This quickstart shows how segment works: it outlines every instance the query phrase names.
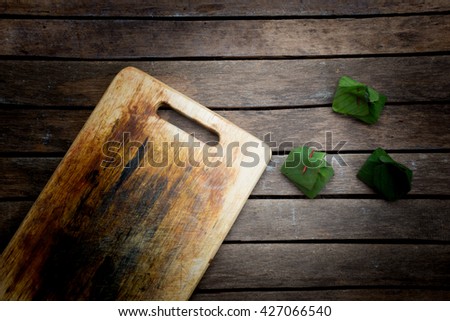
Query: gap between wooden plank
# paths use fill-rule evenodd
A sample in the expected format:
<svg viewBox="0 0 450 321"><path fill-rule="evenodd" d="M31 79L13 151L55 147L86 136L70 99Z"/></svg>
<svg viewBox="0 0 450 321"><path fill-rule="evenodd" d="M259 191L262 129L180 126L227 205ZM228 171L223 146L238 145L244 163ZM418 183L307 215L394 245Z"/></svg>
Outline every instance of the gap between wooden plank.
<svg viewBox="0 0 450 321"><path fill-rule="evenodd" d="M429 51L417 52L413 54L409 53L363 54L347 54L325 55L311 55L305 56L293 55L271 56L200 56L192 57L188 56L170 57L139 57L117 58L93 58L67 57L38 56L40 55L27 56L9 55L0 55L1 60L22 61L37 61L44 62L48 61L57 62L138 62L154 62L158 61L165 62L176 61L180 62L199 61L241 61L264 60L268 61L287 60L309 60L324 59L322 60L333 59L384 58L419 57L424 57L445 56L450 54L450 51Z"/></svg>
<svg viewBox="0 0 450 321"><path fill-rule="evenodd" d="M450 290L444 286L435 288L421 287L391 287L369 287L365 288L359 287L341 287L331 288L327 287L306 289L255 289L238 289L206 290L197 290L190 299L194 301L207 301L211 300L218 301L248 300L287 301L306 301L310 300L317 301L329 301L343 300L348 301L361 300L365 301L372 300L432 300L450 300Z"/></svg>
<svg viewBox="0 0 450 321"><path fill-rule="evenodd" d="M244 106L237 106L229 107L217 106L207 107L214 111L243 111L252 110L256 111L279 110L284 110L316 108L321 108L325 107L328 108L332 107L332 103L326 103L324 104L301 105L281 106L263 106L265 107L252 106L248 107ZM44 110L48 109L57 110L87 110L92 111L95 107L94 105L88 106L66 105L68 106L51 106L37 105L0 103L0 110L24 109L35 110ZM394 106L409 106L420 105L425 106L450 105L450 100L448 101L440 100L442 101L422 101L386 102L385 107ZM162 105L159 110L168 110L170 109Z"/></svg>
<svg viewBox="0 0 450 321"><path fill-rule="evenodd" d="M427 11L403 13L357 14L327 15L268 15L248 16L244 15L226 16L180 16L176 17L148 16L93 16L95 15L87 16L65 15L64 16L52 15L42 15L6 14L0 14L0 19L11 20L15 19L28 20L54 20L95 21L129 20L130 21L214 21L235 21L246 20L250 21L271 20L277 21L281 20L323 20L352 19L386 18L397 17L416 17L427 16L446 15L450 14L450 10L444 10L442 11Z"/></svg>

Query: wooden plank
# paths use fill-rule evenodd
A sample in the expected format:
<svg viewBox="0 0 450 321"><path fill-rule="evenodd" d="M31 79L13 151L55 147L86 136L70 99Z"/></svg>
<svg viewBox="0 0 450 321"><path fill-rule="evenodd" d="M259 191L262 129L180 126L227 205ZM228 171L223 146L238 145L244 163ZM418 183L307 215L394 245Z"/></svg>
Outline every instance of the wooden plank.
<svg viewBox="0 0 450 321"><path fill-rule="evenodd" d="M450 241L450 218L448 214L450 207L450 200L431 200L427 199L405 200L389 203L382 200L360 199L320 199L316 200L292 199L249 199L226 238L226 241L303 241L322 240L383 240L390 241L394 240L421 241ZM30 201L0 202L0 253L6 245L32 205Z"/></svg>
<svg viewBox="0 0 450 321"><path fill-rule="evenodd" d="M450 79L447 72L450 68L450 56L413 57L356 58L334 59L276 60L194 61L114 62L50 61L0 61L0 73L2 77L2 86L0 86L0 104L27 104L41 106L95 106L114 76L124 67L132 65L145 71L195 100L209 107L270 107L330 104L339 78L345 74L370 85L388 96L388 102L435 101L450 101Z"/></svg>
<svg viewBox="0 0 450 321"><path fill-rule="evenodd" d="M211 293L207 292L196 292L190 299L196 301L262 301L334 301L338 300L353 301L361 300L365 301L382 300L406 301L415 300L425 301L432 300L437 301L446 300L450 300L450 290L440 289L404 289L400 288L388 289L371 288L369 289L333 289L329 290L319 289L296 290L290 291L278 291L274 290L260 291L256 290L252 291L227 291L223 292L219 291Z"/></svg>
<svg viewBox="0 0 450 321"><path fill-rule="evenodd" d="M26 157L14 158L2 157L0 161L0 168L3 173L8 173L0 177L0 197L37 197L59 162L61 158L42 158ZM412 188L410 195L449 195L450 189L450 153L396 153L392 155L394 159L406 165L413 170L414 174ZM367 158L369 154L344 154L342 156L348 166L340 166L334 162L335 175L322 191L320 195L370 195L374 192L356 178L356 173ZM283 196L302 196L301 192L297 190L295 186L280 173L279 166L284 162L285 156L273 156L272 160L251 195L266 196L270 195Z"/></svg>
<svg viewBox="0 0 450 321"><path fill-rule="evenodd" d="M0 151L5 152L19 151L26 152L66 152L88 118L91 113L91 110L80 110L77 112L62 110L44 110L32 109L28 110L24 109L0 109L0 123L3 129L3 138L0 142ZM17 132L20 127L22 133Z"/></svg>
<svg viewBox="0 0 450 321"><path fill-rule="evenodd" d="M278 110L271 110L219 111L223 116L261 138L266 137L270 134L273 147L275 151L289 150L293 147L309 144L319 149L336 152L339 145L342 151L365 150L372 150L380 146L392 149L427 149L446 148L450 147L450 105L418 105L405 106L397 105L386 106L377 124L370 126L353 118L336 114L330 107L316 108L302 108Z"/></svg>
<svg viewBox="0 0 450 321"><path fill-rule="evenodd" d="M0 179L0 197L36 197L44 187L61 160L61 158L48 157L49 158L12 158L2 157L0 160L0 171L3 173Z"/></svg>
<svg viewBox="0 0 450 321"><path fill-rule="evenodd" d="M321 150L334 151L372 150L380 146L392 149L441 149L450 148L450 105L420 105L386 106L377 124L369 126L352 118L334 113L330 107L269 110L248 110L216 111L222 116L261 139L271 140L272 149L276 151L293 149L292 147L309 144ZM13 109L0 109L0 124L4 130L3 139L0 143L0 149L4 152L65 152L82 127L92 111L88 110ZM175 117L179 125L191 133L195 133L198 127L180 117ZM176 112L161 111L160 114L172 118Z"/></svg>
<svg viewBox="0 0 450 321"><path fill-rule="evenodd" d="M269 241L320 240L383 240L421 240L450 241L450 218L448 214L450 210L450 200L429 200L425 199L409 200L400 200L396 202L387 202L383 200L361 199L317 199L313 200L299 199L249 199L227 237L227 241Z"/></svg>
<svg viewBox="0 0 450 321"><path fill-rule="evenodd" d="M271 57L376 54L419 53L446 51L450 50L450 37L441 37L445 34L450 34L450 16L446 15L382 17L359 19L251 20L195 21L135 20L49 20L8 19L0 20L0 38L4 40L0 49L0 55L28 57L32 56L99 59L207 57Z"/></svg>
<svg viewBox="0 0 450 321"><path fill-rule="evenodd" d="M0 255L16 231L31 207L33 203L32 201L8 201L6 202L0 202Z"/></svg>
<svg viewBox="0 0 450 321"><path fill-rule="evenodd" d="M199 285L198 289L222 289L295 288L330 287L407 286L441 286L450 283L450 245L366 244L282 244L223 244L208 270Z"/></svg>
<svg viewBox="0 0 450 321"><path fill-rule="evenodd" d="M43 0L36 3L14 0L5 0L0 8L0 13L11 15L71 16L160 17L212 17L235 16L298 16L357 15L435 12L449 11L450 6L447 0L422 0L398 1L376 0L364 1L346 0L337 2L332 0L300 1L293 0L283 1L282 5L276 2L261 0L252 1L240 0L223 1L219 0L174 1L168 0L147 1L143 0L134 1L130 0L123 0L111 2L107 0L103 0L92 2L57 1Z"/></svg>

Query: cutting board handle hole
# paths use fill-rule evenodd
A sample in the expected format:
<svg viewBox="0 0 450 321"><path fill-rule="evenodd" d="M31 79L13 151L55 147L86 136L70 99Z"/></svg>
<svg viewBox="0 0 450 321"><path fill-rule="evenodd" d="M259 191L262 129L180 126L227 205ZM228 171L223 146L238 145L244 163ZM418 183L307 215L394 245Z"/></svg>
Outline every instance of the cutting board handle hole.
<svg viewBox="0 0 450 321"><path fill-rule="evenodd" d="M157 112L158 116L168 122L189 134L193 136L198 140L210 146L216 146L219 142L219 135L208 128L188 117L182 114L178 111L174 109L167 103L163 103L158 107Z"/></svg>

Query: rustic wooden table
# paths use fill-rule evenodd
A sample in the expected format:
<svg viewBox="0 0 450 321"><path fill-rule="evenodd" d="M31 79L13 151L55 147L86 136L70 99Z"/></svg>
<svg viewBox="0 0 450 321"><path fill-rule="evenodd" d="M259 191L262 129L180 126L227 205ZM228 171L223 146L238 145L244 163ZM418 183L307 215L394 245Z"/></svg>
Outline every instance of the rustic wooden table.
<svg viewBox="0 0 450 321"><path fill-rule="evenodd" d="M2 133L0 141L0 251L4 248L115 74L126 65L138 67L217 112L261 139L269 133L274 143L272 161L194 294L193 300L273 299L318 300L335 299L368 300L387 299L450 300L450 2L446 0L410 1L406 4L400 1L290 1L278 2L262 1L162 1L151 2L123 0L114 5L105 0L88 5L80 1L42 1L38 4L8 0L0 4L0 84L0 106ZM313 142L345 161L345 166L334 161L335 176L316 200L308 200L279 173L279 167L291 147ZM391 203L381 199L355 177L357 170L375 147L382 147L414 171L413 189L406 199ZM378 124L370 126L332 112L330 106L338 78L347 74L387 95L388 103Z"/></svg>

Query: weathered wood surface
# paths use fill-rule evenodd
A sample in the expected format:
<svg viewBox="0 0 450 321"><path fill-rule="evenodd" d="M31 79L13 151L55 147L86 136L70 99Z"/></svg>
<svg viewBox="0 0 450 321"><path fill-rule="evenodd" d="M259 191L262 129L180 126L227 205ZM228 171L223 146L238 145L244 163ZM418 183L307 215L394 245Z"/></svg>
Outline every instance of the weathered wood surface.
<svg viewBox="0 0 450 321"><path fill-rule="evenodd" d="M0 201L0 256L6 246L16 231L31 207L33 203L32 201L19 201L15 202L5 201Z"/></svg>
<svg viewBox="0 0 450 321"><path fill-rule="evenodd" d="M375 300L390 301L392 300L397 301L402 300L409 301L413 300L430 301L450 300L450 290L431 289L425 288L413 289L391 288L387 289L371 288L366 289L308 289L303 289L287 291L288 290L268 290L264 291L260 290L246 291L229 291L205 292L199 291L190 298L195 301L241 301L245 300L250 301L310 301L333 301L337 300L352 301L370 301Z"/></svg>
<svg viewBox="0 0 450 321"><path fill-rule="evenodd" d="M444 0L296 1L273 2L261 0L251 1L128 1L27 1L7 0L0 3L0 37L3 41L0 51L0 119L2 130L0 145L0 248L4 248L112 79L122 68L131 65L140 68L203 104L216 109L220 114L260 138L270 131L277 142L292 141L295 146L312 139L325 146L326 129L333 132L333 147L339 140L347 140L342 157L350 166L342 167L335 163L336 174L317 200L308 200L279 173L279 166L286 156L274 156L270 167L265 172L228 236L211 268L192 298L196 300L312 300L400 300L450 300L449 204L450 178L449 144L450 58L449 54L450 3ZM413 189L407 199L392 203L383 201L356 178L355 174L372 149L380 146L392 151L392 156L414 169ZM343 75L348 75L377 89L388 97L388 104L378 124L371 127L331 112L330 106L338 79Z"/></svg>
<svg viewBox="0 0 450 321"><path fill-rule="evenodd" d="M260 0L253 1L241 0L224 1L220 0L210 0L182 1L160 0L150 2L143 0L136 1L130 0L111 1L103 0L93 2L43 0L36 3L27 1L11 0L5 0L0 8L0 14L18 15L69 16L104 16L127 17L217 17L240 16L296 16L349 15L365 15L441 12L450 10L450 6L447 0L429 0L391 1L383 0L357 1L353 0L335 1L331 0L301 1L292 0L284 1L281 6L279 2Z"/></svg>
<svg viewBox="0 0 450 321"><path fill-rule="evenodd" d="M361 199L250 199L247 203L227 237L227 241L266 241L343 240L405 240L418 241L422 240L437 241L450 241L450 217L444 209L450 207L450 200L436 200L422 199L406 200L390 203L383 200Z"/></svg>
<svg viewBox="0 0 450 321"><path fill-rule="evenodd" d="M218 111L216 112L261 139L271 139L273 151L289 150L293 147L309 143L322 150L333 151L372 150L380 146L398 150L450 149L450 104L428 105L416 104L418 105L391 105L386 106L377 124L369 126L352 118L334 113L330 107L269 110L252 110ZM3 152L65 152L91 113L91 110L15 109L0 109L0 123L4 129L4 139L0 143L0 147ZM190 132L195 133L197 127L181 118L180 125ZM169 111L161 111L162 114L175 114Z"/></svg>
<svg viewBox="0 0 450 321"><path fill-rule="evenodd" d="M0 178L0 198L25 197L37 197L55 170L62 158L47 157L37 158L14 158L2 157L0 160L0 168L2 175Z"/></svg>
<svg viewBox="0 0 450 321"><path fill-rule="evenodd" d="M188 299L217 251L263 171L270 156L262 142L223 118L137 69L127 68L117 75L60 164L41 193L0 258L0 300L74 300L85 299L184 300ZM188 135L158 116L157 111L162 102L220 135L220 144L254 144L252 150L258 161L237 147L213 159L220 165L208 166L204 159L205 149L198 140L196 148L192 141L189 149L174 142L188 142ZM123 144L131 145L135 141L133 150L103 159L106 143L121 140L125 132L130 135ZM144 154L148 147L151 152L153 161L162 164L151 166ZM241 165L252 162L252 166ZM147 141L155 144L146 146Z"/></svg>
<svg viewBox="0 0 450 321"><path fill-rule="evenodd" d="M433 242L450 241L450 217L444 209L450 207L450 199L437 200L423 199L403 200L393 203L388 203L383 200L363 199L319 199L315 200L295 199L249 199L226 238L228 242L269 241L333 241L333 240L386 242L395 241L417 242L426 241ZM33 201L9 201L0 203L0 234L0 254L6 245L32 205Z"/></svg>
<svg viewBox="0 0 450 321"><path fill-rule="evenodd" d="M450 37L441 36L450 33L450 17L446 15L436 16L381 17L360 19L256 20L187 21L113 20L38 20L6 19L0 20L0 39L4 39L0 51L0 55L55 57L71 57L95 59L134 58L227 57L278 57L301 56L377 54L438 52L450 50Z"/></svg>
<svg viewBox="0 0 450 321"><path fill-rule="evenodd" d="M95 106L113 78L122 68L131 65L143 70L172 87L208 107L271 107L331 104L339 77L346 74L370 85L388 97L388 102L441 101L450 101L450 79L447 74L450 69L450 56L445 55L437 56L365 58L287 60L187 61L119 62L29 61L0 60L0 73L2 77L0 89L0 104L26 104L38 106Z"/></svg>
<svg viewBox="0 0 450 321"><path fill-rule="evenodd" d="M449 268L450 256L450 249L449 245L385 244L274 244L223 244L199 285L198 289L231 289L236 288L247 289L270 288L306 288L319 287L325 284L330 287L345 287L356 286L360 287L381 286L433 286L437 287L448 284L450 280Z"/></svg>
<svg viewBox="0 0 450 321"><path fill-rule="evenodd" d="M0 179L0 198L23 197L36 197L42 189L62 158L51 157L2 157L0 161L0 169L4 174ZM436 196L450 196L450 153L393 153L392 158L406 165L412 169L414 175L412 189L409 195ZM341 156L346 165L340 166L336 160L332 160L335 172L334 176L322 191L320 195L358 195L362 196L372 195L373 191L356 178L356 173L370 154L342 154ZM254 189L251 195L260 196L302 196L301 192L280 173L279 169L286 156L272 156L272 160Z"/></svg>

